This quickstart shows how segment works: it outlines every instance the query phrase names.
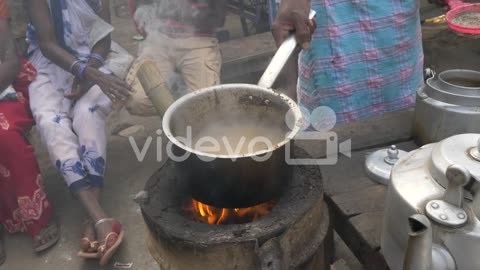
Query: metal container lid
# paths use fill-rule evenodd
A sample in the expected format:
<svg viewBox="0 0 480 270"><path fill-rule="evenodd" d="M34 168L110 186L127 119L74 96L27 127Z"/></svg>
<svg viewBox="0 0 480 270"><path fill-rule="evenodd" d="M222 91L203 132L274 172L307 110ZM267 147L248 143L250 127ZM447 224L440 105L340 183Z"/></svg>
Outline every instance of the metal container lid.
<svg viewBox="0 0 480 270"><path fill-rule="evenodd" d="M448 70L434 76L426 81L425 94L430 98L450 104L462 106L478 106L480 103L480 72L469 70L464 70L458 69L456 70Z"/></svg>
<svg viewBox="0 0 480 270"><path fill-rule="evenodd" d="M393 144L390 148L386 149L382 149L372 153L367 156L365 164L365 169L367 174L370 178L376 182L384 185L388 185L390 181L390 177L393 167L398 160L407 154L407 152L400 150Z"/></svg>
<svg viewBox="0 0 480 270"><path fill-rule="evenodd" d="M452 165L456 164L465 167L470 173L472 178L480 182L480 134L463 134L461 135L457 135L446 139L438 143L434 146L430 160L428 165L430 173L437 182L444 187L447 187L446 170Z"/></svg>

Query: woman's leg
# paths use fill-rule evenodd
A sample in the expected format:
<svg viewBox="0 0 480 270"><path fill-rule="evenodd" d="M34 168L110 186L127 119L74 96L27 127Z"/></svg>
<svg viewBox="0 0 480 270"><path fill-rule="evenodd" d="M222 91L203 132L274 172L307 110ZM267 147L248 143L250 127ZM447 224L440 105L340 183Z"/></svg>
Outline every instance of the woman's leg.
<svg viewBox="0 0 480 270"><path fill-rule="evenodd" d="M31 109L38 129L41 135L42 139L48 150L51 160L62 175L70 189L74 193L89 187L87 179L87 172L82 162L79 152L79 144L77 136L72 129L72 122L70 118L70 112L72 104L71 101L65 98L63 92L55 90L51 83L49 77L43 74L38 74L36 80L31 84L29 89Z"/></svg>
<svg viewBox="0 0 480 270"><path fill-rule="evenodd" d="M43 182L37 162L34 153L33 147L26 142L23 135L32 124L32 120L27 110L26 103L19 102L0 102L0 113L4 124L0 130L0 174L0 221L9 232L28 232L34 239L34 248L47 248L54 244L58 238L59 232L57 226L50 223L53 212L52 207L48 200L44 191Z"/></svg>
<svg viewBox="0 0 480 270"><path fill-rule="evenodd" d="M71 102L64 98L63 93L54 90L47 76L40 74L30 87L31 108L43 139L49 151L52 160L63 175L70 189L77 197L93 221L97 222L107 217L97 198L95 188L103 187L103 177L105 164L106 146L105 119L111 109L111 102L100 90L97 86L92 89L71 108ZM97 236L104 239L111 231L112 223L106 222L97 227Z"/></svg>
<svg viewBox="0 0 480 270"><path fill-rule="evenodd" d="M103 93L98 86L94 86L80 99L76 103L72 113L73 123L73 128L79 139L81 157L88 174L89 182L92 188L78 192L77 195L85 208L92 221L96 223L95 228L100 245L107 244L107 249L116 241L116 237L109 237L109 243L106 243L108 235L115 230L114 226L116 222L112 220L105 220L110 217L104 210L100 202L100 193L104 183L107 138L106 131L106 119L111 110L111 102Z"/></svg>
<svg viewBox="0 0 480 270"><path fill-rule="evenodd" d="M106 147L107 143L106 124L106 119L112 109L112 102L103 93L98 86L93 86L82 98L77 101L72 111L72 117L73 121L72 128L77 135L80 148L80 157L87 172L91 187L102 188L104 179L106 160Z"/></svg>

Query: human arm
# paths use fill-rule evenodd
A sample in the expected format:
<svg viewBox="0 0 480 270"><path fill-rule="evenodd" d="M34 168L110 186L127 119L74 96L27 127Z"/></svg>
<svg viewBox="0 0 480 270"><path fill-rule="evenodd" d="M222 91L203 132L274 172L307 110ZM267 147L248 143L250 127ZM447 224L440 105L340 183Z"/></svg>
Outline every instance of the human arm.
<svg viewBox="0 0 480 270"><path fill-rule="evenodd" d="M297 41L303 49L309 49L312 35L316 27L315 20L310 20L309 15L311 7L311 0L282 0L277 17L272 28L272 32L277 45L280 46L287 37L294 31L296 36ZM293 99L296 100L296 89L298 74L298 53L294 53L285 66L274 88L280 88L281 87L286 90L286 94Z"/></svg>
<svg viewBox="0 0 480 270"><path fill-rule="evenodd" d="M91 51L91 57L88 58L87 64L93 67L98 69L104 65L104 61L107 57L111 47L111 35L109 34L102 39L94 45ZM76 77L73 84L71 93L65 95L66 97L74 100L78 99L82 96L89 90L92 85L89 81L85 80L81 80L80 78ZM110 0L102 0L102 8L98 14L101 19L108 23L111 23L110 6ZM95 55L95 57L92 56Z"/></svg>
<svg viewBox="0 0 480 270"><path fill-rule="evenodd" d="M272 32L278 46L287 38L292 31L294 31L298 42L302 47L304 49L309 49L312 35L312 30L315 26L313 21L309 19L309 14L311 7L311 0L283 0L280 5L277 17L272 27Z"/></svg>
<svg viewBox="0 0 480 270"><path fill-rule="evenodd" d="M91 54L99 55L104 59L106 59L110 51L111 45L111 35L109 34L94 45L91 51ZM102 0L102 8L98 15L102 19L107 23L111 24L110 4L110 0ZM90 57L88 61L88 64L96 68L102 67L104 63L95 58Z"/></svg>
<svg viewBox="0 0 480 270"><path fill-rule="evenodd" d="M71 54L59 45L54 32L54 28L51 22L49 8L46 0L28 0L29 15L32 23L37 33L40 50L41 50L43 55L53 63L67 71L70 71L70 68L77 59ZM93 66L88 66L85 70L83 78L87 81L98 85L107 96L114 101L119 100L125 100L130 94L130 89L126 84L126 83L112 75L106 75ZM73 69L74 74L78 73L80 65L76 64ZM96 47L100 50L105 48L100 47Z"/></svg>
<svg viewBox="0 0 480 270"><path fill-rule="evenodd" d="M0 57L1 61L0 68L0 93L4 91L8 86L10 86L17 76L19 71L20 67L19 61L16 49L15 41L12 34L10 30L9 23L8 19L0 19Z"/></svg>

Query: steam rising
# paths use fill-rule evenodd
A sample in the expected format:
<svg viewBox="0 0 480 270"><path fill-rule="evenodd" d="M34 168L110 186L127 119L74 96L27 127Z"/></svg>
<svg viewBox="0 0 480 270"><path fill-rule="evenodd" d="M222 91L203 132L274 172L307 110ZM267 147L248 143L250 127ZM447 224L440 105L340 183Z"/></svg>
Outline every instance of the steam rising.
<svg viewBox="0 0 480 270"><path fill-rule="evenodd" d="M163 55L173 55L174 52L169 52L167 44L168 40L158 31L164 26L163 19L173 16L173 14L179 14L182 4L185 0L157 0L152 3L140 5L137 9L134 15L134 19L138 27L144 30L147 35L146 39L139 45L139 55L148 55L148 57L157 62L165 61L158 57L159 53L156 53L159 49ZM188 90L186 85L180 74L174 72L168 79L166 84L176 99L188 93ZM170 32L173 29L169 29Z"/></svg>

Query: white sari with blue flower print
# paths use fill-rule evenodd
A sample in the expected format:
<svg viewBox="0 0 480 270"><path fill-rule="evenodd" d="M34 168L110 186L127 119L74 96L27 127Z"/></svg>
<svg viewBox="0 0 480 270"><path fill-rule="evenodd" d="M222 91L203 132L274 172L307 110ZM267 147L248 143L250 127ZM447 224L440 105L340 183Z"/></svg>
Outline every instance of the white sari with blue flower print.
<svg viewBox="0 0 480 270"><path fill-rule="evenodd" d="M38 71L37 77L29 88L31 108L43 141L46 145L51 159L73 192L77 192L83 188L103 186L103 180L105 172L106 156L106 118L112 109L111 102L98 86L93 86L85 95L75 102L65 98L65 94L70 92L75 77L46 58L39 49L35 29L30 25L28 36L30 43L29 53L31 61ZM90 52L92 46L89 42L91 32L99 30L93 29L100 18L97 16L100 0L50 0L49 3L56 33L63 32L63 37L57 37L61 46L79 59L86 57ZM102 33L109 34L113 28L111 27Z"/></svg>

